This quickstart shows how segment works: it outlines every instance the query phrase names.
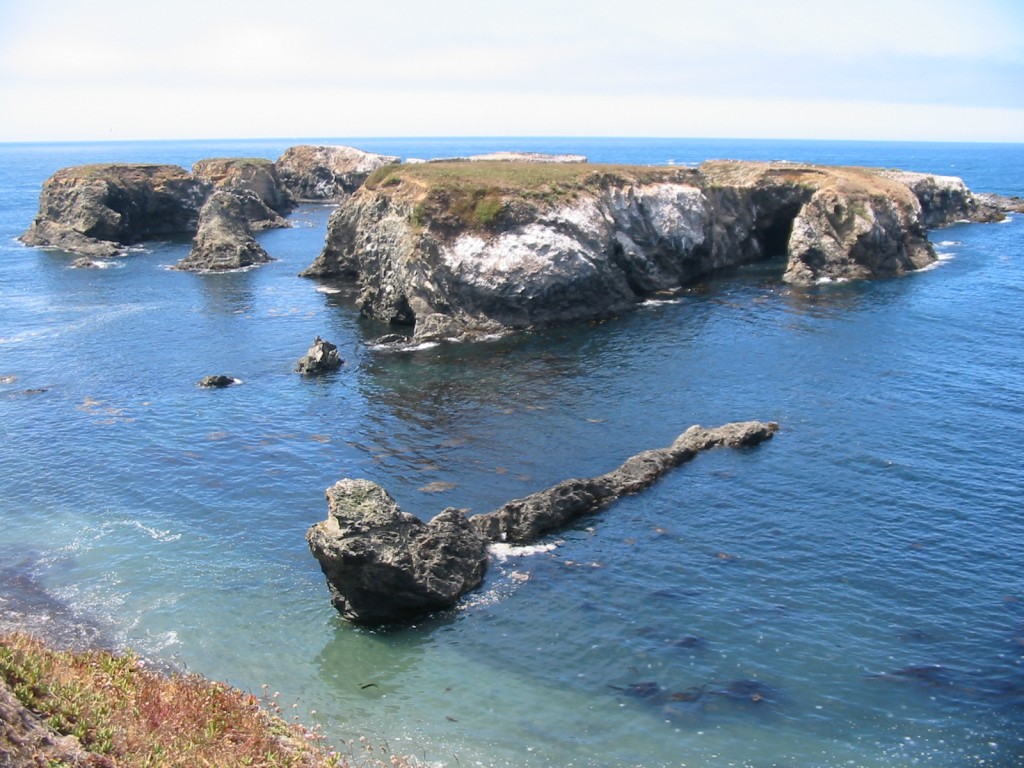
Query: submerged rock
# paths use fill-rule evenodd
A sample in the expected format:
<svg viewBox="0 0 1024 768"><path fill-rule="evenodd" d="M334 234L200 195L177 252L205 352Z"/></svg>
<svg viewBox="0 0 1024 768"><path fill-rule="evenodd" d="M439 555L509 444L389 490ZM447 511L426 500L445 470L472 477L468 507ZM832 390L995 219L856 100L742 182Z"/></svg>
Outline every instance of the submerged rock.
<svg viewBox="0 0 1024 768"><path fill-rule="evenodd" d="M386 491L370 481L345 479L327 489L328 519L309 528L306 539L327 580L333 604L344 617L358 623L377 624L401 620L453 605L462 594L477 587L482 581L487 565L487 541L470 524L460 510L446 509L427 524L402 510Z"/></svg>
<svg viewBox="0 0 1024 768"><path fill-rule="evenodd" d="M274 261L255 240L242 204L234 193L219 190L212 194L202 209L198 230L194 239L192 249L186 258L175 264L174 269L190 271L219 271L232 270Z"/></svg>
<svg viewBox="0 0 1024 768"><path fill-rule="evenodd" d="M641 452L610 473L586 480L568 480L552 488L508 504L492 513L466 518L462 511L449 507L427 524L400 509L386 491L368 480L343 479L327 490L328 519L309 528L306 539L327 579L333 604L347 619L364 623L383 623L407 619L418 614L447 607L481 583L487 563L489 542L528 542L582 514L592 513L619 496L646 488L665 472L703 451L718 446L753 446L771 437L778 428L774 423L742 422L711 429L692 426L667 449Z"/></svg>
<svg viewBox="0 0 1024 768"><path fill-rule="evenodd" d="M302 374L314 375L334 370L340 367L343 363L337 350L337 346L316 336L306 355L298 360L295 371Z"/></svg>

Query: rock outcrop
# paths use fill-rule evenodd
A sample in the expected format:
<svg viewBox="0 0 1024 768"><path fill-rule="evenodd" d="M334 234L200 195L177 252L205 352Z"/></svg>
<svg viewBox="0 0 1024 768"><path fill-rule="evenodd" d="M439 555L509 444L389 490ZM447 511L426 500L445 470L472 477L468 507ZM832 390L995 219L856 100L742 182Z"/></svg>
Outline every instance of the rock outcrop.
<svg viewBox="0 0 1024 768"><path fill-rule="evenodd" d="M189 235L195 232L201 208L211 188L209 183L195 178L175 165L106 164L70 167L60 170L45 182L40 197L39 213L21 239L26 245L54 247L91 257L109 257L119 254L125 246L147 240Z"/></svg>
<svg viewBox="0 0 1024 768"><path fill-rule="evenodd" d="M198 386L205 388L226 388L238 383L235 378L220 374L222 375L209 375L204 377L198 382Z"/></svg>
<svg viewBox="0 0 1024 768"><path fill-rule="evenodd" d="M487 542L458 510L446 509L428 523L402 511L386 491L370 481L345 479L338 482L326 491L329 508L327 520L310 527L306 539L327 579L333 604L344 617L357 623L378 624L402 620L453 605L461 595L477 587L483 579L488 559Z"/></svg>
<svg viewBox="0 0 1024 768"><path fill-rule="evenodd" d="M307 375L315 375L338 369L343 363L335 345L316 336L311 346L305 355L297 361L295 372Z"/></svg>
<svg viewBox="0 0 1024 768"><path fill-rule="evenodd" d="M355 622L373 624L398 621L454 605L462 595L480 585L486 571L488 542L528 543L578 517L601 510L617 498L646 488L668 471L704 451L718 446L751 447L771 438L779 427L776 423L742 422L711 429L693 426L667 448L641 452L611 472L593 478L567 480L548 489L508 503L493 512L466 518L462 511L448 507L428 523L402 511L386 490L367 480L343 479L327 490L328 518L309 529L306 539L327 580L332 602L342 615Z"/></svg>
<svg viewBox="0 0 1024 768"><path fill-rule="evenodd" d="M610 316L623 311L651 293L675 290L715 271L772 258L786 261L779 276L796 286L836 280L897 276L930 264L936 258L925 228L979 213L978 204L958 179L795 164L713 161L694 169L491 161L405 165L377 172L331 216L324 250L303 275L343 277L359 281L359 305L365 314L390 323L414 325L414 339L425 340L437 334L461 336Z"/></svg>
<svg viewBox="0 0 1024 768"><path fill-rule="evenodd" d="M275 166L283 186L295 201L319 201L340 199L354 192L374 170L382 166L401 162L400 158L370 153L346 146L331 146L301 145L287 149L277 161Z"/></svg>
<svg viewBox="0 0 1024 768"><path fill-rule="evenodd" d="M523 544L530 543L546 533L564 526L574 519L600 510L619 497L636 493L648 487L668 471L692 459L700 452L717 447L753 447L771 438L778 431L778 423L751 421L734 423L711 429L695 425L688 429L667 448L648 450L631 457L618 468L606 474L586 479L571 479L529 496L509 502L493 512L473 516L469 520L477 530L490 541Z"/></svg>
<svg viewBox="0 0 1024 768"><path fill-rule="evenodd" d="M292 210L295 204L284 188L278 176L275 163L269 160L257 158L212 158L198 161L192 167L192 175L210 184L216 189L233 192L242 204L246 218L253 230L259 230L289 226L283 216Z"/></svg>
<svg viewBox="0 0 1024 768"><path fill-rule="evenodd" d="M221 271L238 269L268 262L273 260L256 241L247 220L242 203L234 193L226 191L218 191L213 193L202 208L198 228L190 254L172 268L179 270L192 271Z"/></svg>

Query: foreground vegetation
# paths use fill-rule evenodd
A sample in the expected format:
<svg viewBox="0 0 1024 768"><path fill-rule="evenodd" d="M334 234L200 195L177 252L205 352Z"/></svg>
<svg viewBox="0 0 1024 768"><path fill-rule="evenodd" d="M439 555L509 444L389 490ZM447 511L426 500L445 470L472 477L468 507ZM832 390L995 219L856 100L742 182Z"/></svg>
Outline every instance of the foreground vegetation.
<svg viewBox="0 0 1024 768"><path fill-rule="evenodd" d="M0 705L0 764L14 766L88 766L92 768L147 768L264 766L278 768L317 768L355 764L407 766L405 758L391 758L386 764L372 757L365 742L353 745L363 754L356 760L350 744L348 753L342 756L323 745L319 733L282 719L273 697L262 706L257 697L195 675L165 675L148 668L133 654L114 655L103 651L71 652L52 649L26 634L0 634L0 694L11 693Z"/></svg>

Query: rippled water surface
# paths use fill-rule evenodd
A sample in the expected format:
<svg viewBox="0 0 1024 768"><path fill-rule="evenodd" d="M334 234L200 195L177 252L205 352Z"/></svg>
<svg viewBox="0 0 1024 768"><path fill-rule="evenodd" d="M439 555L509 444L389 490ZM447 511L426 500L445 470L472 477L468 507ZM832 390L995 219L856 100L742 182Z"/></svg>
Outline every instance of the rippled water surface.
<svg viewBox="0 0 1024 768"><path fill-rule="evenodd" d="M0 607L6 619L59 639L130 645L157 659L272 695L308 723L319 722L335 744L364 734L400 752L450 765L707 766L1024 766L1024 529L1021 439L1024 435L1024 222L955 226L931 233L943 259L936 268L901 279L796 291L779 283L780 264L767 264L725 275L611 321L403 353L374 350L366 343L385 329L357 316L351 286L297 278L321 247L329 207L303 207L291 217L296 227L259 236L276 262L247 272L208 276L167 271L189 246L157 242L100 270L72 270L68 254L20 247L13 239L31 222L41 181L60 165L107 160L178 162L225 155L276 156L295 141L0 146ZM705 453L652 488L547 540L544 550L495 559L484 587L452 611L403 629L366 631L337 618L303 532L326 514L323 489L341 477L366 477L385 485L406 509L426 518L447 506L487 510L568 477L604 473L638 450L668 445L687 425L773 419L783 426L774 440L754 450ZM584 152L594 160L689 163L709 157L783 158L897 167L960 175L976 190L1020 195L1024 153L1020 146L574 140L377 140L351 141L370 150L421 157L513 148ZM291 370L317 333L339 345L347 364L336 374L309 381ZM213 392L195 386L203 375L237 376L243 385Z"/></svg>

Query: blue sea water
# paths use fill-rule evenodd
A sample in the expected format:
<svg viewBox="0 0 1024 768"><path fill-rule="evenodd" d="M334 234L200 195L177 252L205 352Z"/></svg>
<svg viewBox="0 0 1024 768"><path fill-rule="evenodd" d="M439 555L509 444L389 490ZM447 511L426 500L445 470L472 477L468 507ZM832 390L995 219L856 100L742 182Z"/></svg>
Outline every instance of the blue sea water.
<svg viewBox="0 0 1024 768"><path fill-rule="evenodd" d="M293 215L294 228L259 235L275 263L220 276L169 271L188 243L152 243L100 270L71 269L67 253L22 247L15 239L34 217L41 182L62 165L103 161L191 162L211 156L276 156L300 140L0 145L0 619L57 638L110 643L265 695L342 747L364 735L383 749L450 766L943 766L1024 766L1024 470L1024 222L960 224L930 233L942 257L937 267L900 279L795 290L780 283L780 265L765 264L722 275L613 320L400 354L372 349L366 342L385 329L358 316L351 285L297 278L321 248L329 206L306 206ZM545 540L546 548L495 559L484 586L455 609L406 628L370 631L340 621L302 536L327 513L323 490L341 477L365 477L383 484L407 510L427 518L448 505L484 511L563 479L608 471L637 450L668 445L685 427L754 418L777 420L777 438L753 450L705 453L648 490ZM783 159L902 168L962 176L975 191L1024 194L1024 146L771 141L451 138L334 140L403 157L434 157L506 149L584 153L594 162L691 163L709 158ZM294 363L317 334L338 344L347 363L335 374L311 381L292 372ZM240 378L241 386L209 392L195 382L215 372Z"/></svg>

